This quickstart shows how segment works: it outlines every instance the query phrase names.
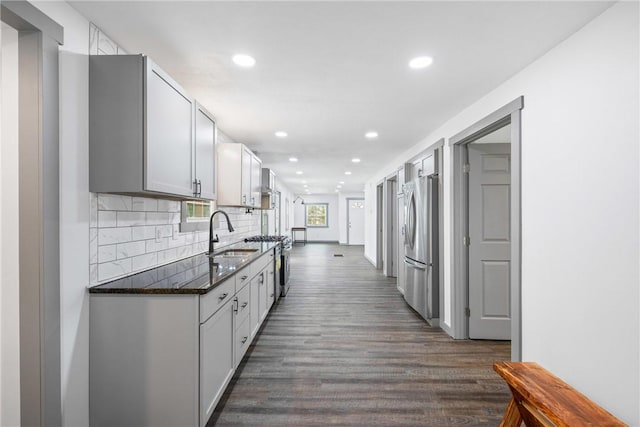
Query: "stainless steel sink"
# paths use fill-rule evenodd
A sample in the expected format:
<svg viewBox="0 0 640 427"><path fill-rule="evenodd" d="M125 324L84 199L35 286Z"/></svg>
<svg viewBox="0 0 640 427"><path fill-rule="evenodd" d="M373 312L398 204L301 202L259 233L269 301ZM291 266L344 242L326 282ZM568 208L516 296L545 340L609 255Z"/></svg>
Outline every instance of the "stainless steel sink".
<svg viewBox="0 0 640 427"><path fill-rule="evenodd" d="M219 252L214 254L214 257L240 257L245 256L258 251L258 249L240 248L238 249L231 249Z"/></svg>

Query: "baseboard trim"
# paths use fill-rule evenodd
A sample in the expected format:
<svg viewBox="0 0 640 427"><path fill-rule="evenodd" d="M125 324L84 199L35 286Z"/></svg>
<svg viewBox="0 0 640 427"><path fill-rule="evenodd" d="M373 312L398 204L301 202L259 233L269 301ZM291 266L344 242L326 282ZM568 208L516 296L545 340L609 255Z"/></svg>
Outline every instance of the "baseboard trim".
<svg viewBox="0 0 640 427"><path fill-rule="evenodd" d="M375 260L373 260L365 253L364 255L365 259L371 263L374 267L377 267Z"/></svg>

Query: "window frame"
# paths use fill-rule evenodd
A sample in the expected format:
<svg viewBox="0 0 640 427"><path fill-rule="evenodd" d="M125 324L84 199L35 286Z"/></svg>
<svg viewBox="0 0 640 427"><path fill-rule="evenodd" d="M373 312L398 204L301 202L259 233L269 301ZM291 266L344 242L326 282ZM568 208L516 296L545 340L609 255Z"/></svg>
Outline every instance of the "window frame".
<svg viewBox="0 0 640 427"><path fill-rule="evenodd" d="M189 200L187 201L182 201L181 206L181 211L180 232L184 232L201 231L208 230L209 222L210 217L189 217L187 211L188 211L187 204L190 203L202 203L204 204L208 202L210 204L209 211L209 215L214 212L215 208L213 201L200 200Z"/></svg>
<svg viewBox="0 0 640 427"><path fill-rule="evenodd" d="M310 228L329 228L329 203L305 203L305 227ZM323 206L325 210L325 224L323 225L309 224L308 220L309 218L309 207L313 206Z"/></svg>

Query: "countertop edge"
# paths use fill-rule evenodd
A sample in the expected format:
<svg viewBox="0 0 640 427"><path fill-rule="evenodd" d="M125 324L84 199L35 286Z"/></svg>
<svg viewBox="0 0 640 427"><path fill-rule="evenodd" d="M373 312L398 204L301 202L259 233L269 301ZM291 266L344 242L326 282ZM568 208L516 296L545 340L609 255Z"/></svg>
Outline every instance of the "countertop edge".
<svg viewBox="0 0 640 427"><path fill-rule="evenodd" d="M269 242L269 248L253 255L244 262L239 262L235 270L221 277L213 284L203 284L203 288L143 288L116 288L102 287L112 282L107 282L87 288L89 294L98 295L114 294L123 295L205 295L224 283L230 278L247 267L280 244L279 242ZM227 246L227 248L235 248L246 247L247 243L241 241ZM206 253L200 253L184 259L188 259L201 256ZM142 271L124 277L116 280L118 280L146 272ZM176 262L182 261L178 259ZM173 264L169 262L167 265ZM163 266L157 266L156 268Z"/></svg>

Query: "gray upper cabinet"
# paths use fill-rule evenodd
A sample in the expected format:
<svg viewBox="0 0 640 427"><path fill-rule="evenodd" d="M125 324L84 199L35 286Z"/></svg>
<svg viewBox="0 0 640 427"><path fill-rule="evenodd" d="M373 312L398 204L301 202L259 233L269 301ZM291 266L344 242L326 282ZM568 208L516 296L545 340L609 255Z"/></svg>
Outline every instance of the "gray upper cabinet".
<svg viewBox="0 0 640 427"><path fill-rule="evenodd" d="M215 147L216 139L216 128L215 121L212 115L198 103L196 103L195 118L195 177L194 182L196 195L205 199L216 200L216 151Z"/></svg>
<svg viewBox="0 0 640 427"><path fill-rule="evenodd" d="M217 200L219 206L239 206L249 208L261 208L261 160L248 148L244 145L239 143L223 143L216 144L217 159L218 189Z"/></svg>
<svg viewBox="0 0 640 427"><path fill-rule="evenodd" d="M145 95L145 126L144 151L145 159L144 190L186 196L193 196L195 192L191 179L192 171L193 121L194 101L167 75L148 59L145 56L144 61L146 68Z"/></svg>
<svg viewBox="0 0 640 427"><path fill-rule="evenodd" d="M252 194L251 182L252 174L252 168L251 170L253 153L245 147L243 147L242 156L242 176L241 180L242 190L242 205L247 206L252 206L251 198Z"/></svg>
<svg viewBox="0 0 640 427"><path fill-rule="evenodd" d="M90 99L89 103L90 137L90 191L95 192L138 194L149 196L171 196L183 199L202 198L215 199L215 123L212 117L189 96L183 88L148 58L142 55L99 55L90 57Z"/></svg>
<svg viewBox="0 0 640 427"><path fill-rule="evenodd" d="M252 154L251 159L251 194L250 205L255 208L261 208L261 201L262 185L261 181L262 175L262 161L254 154Z"/></svg>

